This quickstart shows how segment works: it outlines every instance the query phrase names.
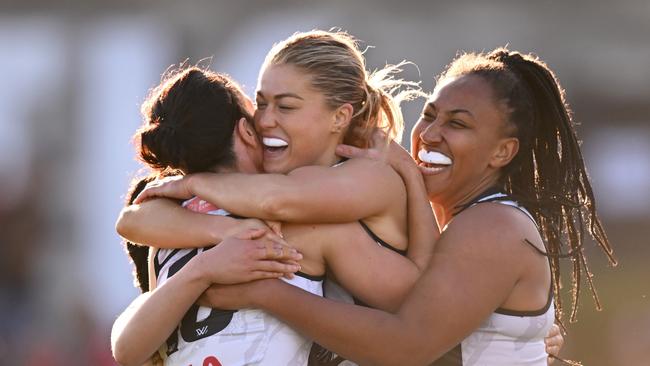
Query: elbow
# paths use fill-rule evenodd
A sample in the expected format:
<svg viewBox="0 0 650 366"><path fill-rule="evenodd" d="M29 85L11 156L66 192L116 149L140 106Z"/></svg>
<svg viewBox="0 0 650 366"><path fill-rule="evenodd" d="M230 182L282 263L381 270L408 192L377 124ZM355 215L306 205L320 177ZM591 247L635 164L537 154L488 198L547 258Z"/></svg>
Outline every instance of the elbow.
<svg viewBox="0 0 650 366"><path fill-rule="evenodd" d="M118 234L125 239L133 241L132 236L133 231L132 218L134 208L130 206L123 209L122 210L115 224L115 228Z"/></svg>
<svg viewBox="0 0 650 366"><path fill-rule="evenodd" d="M121 366L139 366L143 364L146 360L133 353L131 348L126 341L118 339L113 341L112 348L112 353L113 357L117 363Z"/></svg>
<svg viewBox="0 0 650 366"><path fill-rule="evenodd" d="M262 199L260 203L260 218L268 220L283 221L292 221L292 215L291 215L293 204L289 194L281 192L273 192Z"/></svg>

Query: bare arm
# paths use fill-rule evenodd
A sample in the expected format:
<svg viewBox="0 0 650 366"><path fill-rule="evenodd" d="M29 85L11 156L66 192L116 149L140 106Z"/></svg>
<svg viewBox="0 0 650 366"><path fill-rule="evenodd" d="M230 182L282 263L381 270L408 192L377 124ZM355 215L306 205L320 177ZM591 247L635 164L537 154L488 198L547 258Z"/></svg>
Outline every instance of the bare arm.
<svg viewBox="0 0 650 366"><path fill-rule="evenodd" d="M385 213L402 203L404 188L400 177L388 166L381 162L364 159L352 159L339 166L333 167L311 166L296 169L287 175L275 174L225 174L203 173L188 176L184 178L170 180L163 185L148 187L135 201L139 202L158 195L175 198L187 198L195 195L238 215L263 219L301 223L320 222L324 223L349 222Z"/></svg>
<svg viewBox="0 0 650 366"><path fill-rule="evenodd" d="M130 241L149 246L154 246L160 248L193 248L202 247L219 243L224 237L234 235L252 229L262 229L269 230L265 223L256 219L236 219L226 216L198 213L182 207L172 200L162 198L154 199L125 207L121 212L116 223L116 230L123 237Z"/></svg>
<svg viewBox="0 0 650 366"><path fill-rule="evenodd" d="M385 135L377 130L373 136L371 149L362 149L348 145L339 145L336 150L339 155L351 158L367 158L375 160L385 160L400 176L403 180L407 191L408 214L408 233L409 243L407 255L418 267L422 271L426 267L433 252L434 246L440 235L440 231L431 208L422 176L416 164L408 152L393 140L387 146Z"/></svg>
<svg viewBox="0 0 650 366"><path fill-rule="evenodd" d="M237 283L266 278L275 278L300 270L296 262L302 256L288 246L263 240L259 241L242 240L234 238L225 244L217 246L194 257L181 269L156 289L137 298L115 322L111 335L113 354L118 363L125 365L139 365L150 357L176 328L187 311L211 283ZM258 238L263 235L263 231L250 231L248 238Z"/></svg>
<svg viewBox="0 0 650 366"><path fill-rule="evenodd" d="M443 355L479 326L484 319L505 301L523 272L528 262L522 258L532 258L535 254L521 244L521 232L516 230L502 230L505 218L490 211L484 211L478 207L459 216L442 237L427 269L395 315L377 310L333 302L304 292L276 281L239 287L210 290L209 297L223 301L220 305L225 307L246 305L260 306L326 347L358 363L372 365L410 365L427 364Z"/></svg>
<svg viewBox="0 0 650 366"><path fill-rule="evenodd" d="M183 248L204 246L220 242L225 234L238 225L238 220L229 217L196 213L181 207L177 202L167 199L155 199L138 204L127 206L121 212L116 223L116 231L123 237L130 241L146 245L154 245L161 248Z"/></svg>
<svg viewBox="0 0 650 366"><path fill-rule="evenodd" d="M328 276L333 273L333 278L356 298L373 307L388 311L396 311L421 274L416 265L409 259L389 249L380 246L365 233L359 224L355 223L357 230L349 230L338 240L332 240L329 244L324 246L323 253L328 269Z"/></svg>

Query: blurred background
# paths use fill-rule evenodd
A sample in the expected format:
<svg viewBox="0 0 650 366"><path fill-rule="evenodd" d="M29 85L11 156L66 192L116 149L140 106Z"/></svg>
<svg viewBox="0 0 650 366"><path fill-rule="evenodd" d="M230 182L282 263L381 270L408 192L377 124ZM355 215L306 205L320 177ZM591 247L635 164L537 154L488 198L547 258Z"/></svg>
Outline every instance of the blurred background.
<svg viewBox="0 0 650 366"><path fill-rule="evenodd" d="M0 10L0 174L0 365L113 365L109 347L109 331L114 319L138 293L133 285L131 266L113 227L130 181L141 169L129 140L140 122L139 104L169 66L187 60L193 64L209 56L212 70L230 73L253 96L258 70L271 45L297 31L338 27L362 39L370 69L407 59L419 66L407 68L404 75L431 91L434 78L459 50L489 50L499 46L539 54L559 76L573 107L602 218L621 264L613 270L594 245L587 249L604 311L597 312L588 290L583 291L577 323L567 323L569 333L561 356L592 365L650 365L650 100L650 4L647 0L539 1L341 1L124 1L2 1ZM403 106L409 131L423 104L421 100Z"/></svg>

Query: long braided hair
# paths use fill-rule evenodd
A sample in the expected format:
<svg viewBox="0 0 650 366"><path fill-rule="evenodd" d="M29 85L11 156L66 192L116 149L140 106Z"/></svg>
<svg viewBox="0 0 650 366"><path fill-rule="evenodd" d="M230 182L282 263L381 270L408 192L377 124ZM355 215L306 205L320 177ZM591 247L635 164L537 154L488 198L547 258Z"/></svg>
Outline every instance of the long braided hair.
<svg viewBox="0 0 650 366"><path fill-rule="evenodd" d="M514 137L518 137L520 146L516 157L502 171L499 182L504 190L529 210L539 225L551 266L557 319L561 319L562 312L560 264L560 258L570 258L572 265L572 306L570 321L575 321L582 282L585 278L598 310L601 306L584 253L585 230L603 251L612 265L617 263L602 224L597 214L594 196L588 177L576 133L572 114L565 98L565 94L556 77L546 64L533 55L510 51L505 48L499 48L489 53L466 53L459 56L449 65L438 80L467 75L477 75L491 85L496 102L503 106Z"/></svg>

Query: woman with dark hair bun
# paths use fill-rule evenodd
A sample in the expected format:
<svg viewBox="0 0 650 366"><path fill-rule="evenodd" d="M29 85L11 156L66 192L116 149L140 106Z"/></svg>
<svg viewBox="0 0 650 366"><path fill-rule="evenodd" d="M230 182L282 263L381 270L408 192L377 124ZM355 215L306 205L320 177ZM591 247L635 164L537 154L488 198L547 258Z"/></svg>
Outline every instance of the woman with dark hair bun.
<svg viewBox="0 0 650 366"><path fill-rule="evenodd" d="M423 178L438 224L443 230L427 268L395 314L315 297L277 281L267 280L232 286L213 286L207 294L212 304L224 308L259 307L273 314L326 347L361 364L388 365L547 365L543 337L562 312L559 292L561 280L560 259L568 257L573 265L573 307L571 318L575 318L581 281L585 277L599 308L583 247L586 231L614 266L616 261L595 208L595 202L564 93L552 71L536 57L501 48L486 54L467 53L456 58L439 77L435 88L412 132L411 153ZM349 146L339 146L337 153L351 157L384 157L394 165L412 165L412 160L393 143L386 153L381 151L382 144L368 151Z"/></svg>

